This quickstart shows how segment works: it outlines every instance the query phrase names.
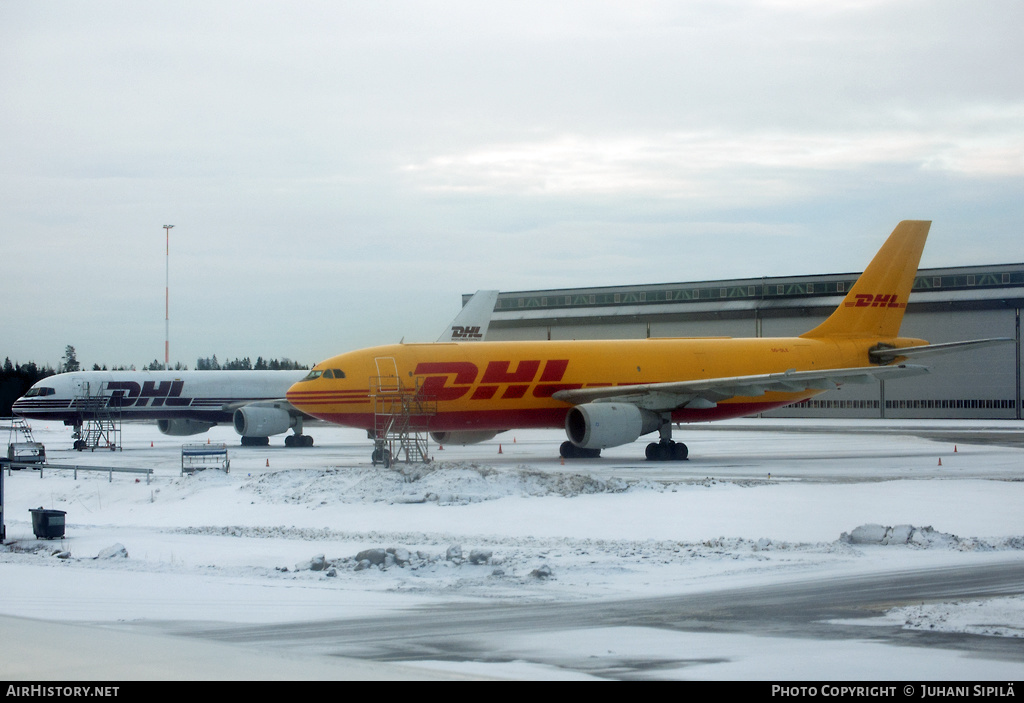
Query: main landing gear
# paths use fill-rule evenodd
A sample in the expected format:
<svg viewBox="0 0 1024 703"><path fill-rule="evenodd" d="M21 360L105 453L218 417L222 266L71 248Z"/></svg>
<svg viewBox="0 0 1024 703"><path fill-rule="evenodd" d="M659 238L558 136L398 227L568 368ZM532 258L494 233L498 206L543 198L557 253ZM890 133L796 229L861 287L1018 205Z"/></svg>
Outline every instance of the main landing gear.
<svg viewBox="0 0 1024 703"><path fill-rule="evenodd" d="M646 447L645 454L647 461L684 461L688 459L688 449L686 444L670 440L649 443ZM579 447L568 441L561 443L559 454L562 458L569 459L600 458L601 449L587 449Z"/></svg>
<svg viewBox="0 0 1024 703"><path fill-rule="evenodd" d="M683 443L679 443L670 440L668 441L653 442L648 444L645 451L646 459L650 461L683 461L688 459L688 447Z"/></svg>
<svg viewBox="0 0 1024 703"><path fill-rule="evenodd" d="M284 441L285 447L291 448L300 447L313 447L313 437L303 434L290 434L286 436ZM270 442L270 438L265 436L241 436L241 446L268 446Z"/></svg>
<svg viewBox="0 0 1024 703"><path fill-rule="evenodd" d="M663 416L663 422L659 429L660 441L648 444L645 451L646 459L650 461L683 461L688 459L688 449L686 445L672 440L672 428L670 416Z"/></svg>
<svg viewBox="0 0 1024 703"><path fill-rule="evenodd" d="M284 442L286 447L313 447L313 439L311 436L303 434L291 434L286 436Z"/></svg>

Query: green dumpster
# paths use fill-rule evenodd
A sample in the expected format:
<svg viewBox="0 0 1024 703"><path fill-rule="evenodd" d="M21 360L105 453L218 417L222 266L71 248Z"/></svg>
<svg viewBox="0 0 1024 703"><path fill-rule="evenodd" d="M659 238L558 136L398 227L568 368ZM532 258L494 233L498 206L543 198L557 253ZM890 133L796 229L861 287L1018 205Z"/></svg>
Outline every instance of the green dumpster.
<svg viewBox="0 0 1024 703"><path fill-rule="evenodd" d="M65 521L66 511L40 508L34 509L30 509L32 516L33 531L36 537L42 539L46 539L63 538L65 533Z"/></svg>

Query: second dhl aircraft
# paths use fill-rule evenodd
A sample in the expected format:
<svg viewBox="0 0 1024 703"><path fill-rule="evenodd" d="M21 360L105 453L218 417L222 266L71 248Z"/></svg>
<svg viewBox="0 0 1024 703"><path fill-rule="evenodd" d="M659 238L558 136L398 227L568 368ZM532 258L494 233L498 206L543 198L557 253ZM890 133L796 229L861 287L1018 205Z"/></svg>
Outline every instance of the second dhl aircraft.
<svg viewBox="0 0 1024 703"><path fill-rule="evenodd" d="M672 423L717 420L747 416L802 401L843 384L926 374L924 367L904 363L908 357L1005 340L978 340L931 345L923 340L897 336L931 222L927 221L900 222L834 313L814 329L792 338L658 338L631 340L478 342L389 345L349 352L324 361L286 392L288 401L304 413L341 425L366 429L376 442L373 459L390 463L375 416L382 398L398 395L430 402L429 430L436 442L464 444L484 441L513 428L564 428L568 437L559 451L566 458L599 456L600 450L633 442L641 436L657 430L660 440L646 446L648 460L684 460L689 453L685 444L672 441Z"/></svg>

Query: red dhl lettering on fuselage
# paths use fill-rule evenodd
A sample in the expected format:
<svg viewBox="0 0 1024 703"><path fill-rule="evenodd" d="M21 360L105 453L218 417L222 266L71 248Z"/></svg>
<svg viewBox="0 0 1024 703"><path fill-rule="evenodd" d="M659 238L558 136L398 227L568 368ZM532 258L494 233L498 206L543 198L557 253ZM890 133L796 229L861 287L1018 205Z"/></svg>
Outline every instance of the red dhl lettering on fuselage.
<svg viewBox="0 0 1024 703"><path fill-rule="evenodd" d="M582 387L582 384L571 384L561 383L569 364L569 359L549 360L520 360L513 371L511 361L505 360L489 361L481 377L479 366L469 361L435 362L419 362L413 372L415 376L426 376L421 385L422 395L441 401L452 401L464 397L479 379L479 383L473 392L470 400L513 399L523 398L532 391L532 396L538 398L549 398L558 390ZM504 388L499 397L498 391Z"/></svg>
<svg viewBox="0 0 1024 703"><path fill-rule="evenodd" d="M855 301L849 301L845 303L845 307L870 307L905 308L907 303L900 303L897 294L855 294Z"/></svg>

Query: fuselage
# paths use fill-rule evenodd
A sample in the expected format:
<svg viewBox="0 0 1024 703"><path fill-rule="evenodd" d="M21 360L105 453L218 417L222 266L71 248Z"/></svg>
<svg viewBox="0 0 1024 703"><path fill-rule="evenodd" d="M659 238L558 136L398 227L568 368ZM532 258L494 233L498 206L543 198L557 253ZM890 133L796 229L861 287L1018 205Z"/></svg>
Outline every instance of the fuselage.
<svg viewBox="0 0 1024 703"><path fill-rule="evenodd" d="M551 397L559 390L673 382L783 372L871 366L868 351L879 339L813 339L795 338L703 338L573 341L499 342L389 345L342 354L317 364L308 376L288 390L287 400L302 412L333 423L370 430L374 427L375 401L400 389L437 403L429 424L431 431L492 430L533 427L563 427L570 404ZM818 391L805 390L791 393L771 392L756 396L730 398L712 407L682 407L672 410L672 421L691 422L739 417L798 402L817 395ZM892 339L885 342L905 347L916 340Z"/></svg>
<svg viewBox="0 0 1024 703"><path fill-rule="evenodd" d="M97 410L116 412L120 419L130 421L177 419L213 423L230 423L234 409L240 405L257 401L283 399L288 388L308 373L304 371L89 371L62 373L41 380L13 404L13 413L26 418L80 424L84 415Z"/></svg>

